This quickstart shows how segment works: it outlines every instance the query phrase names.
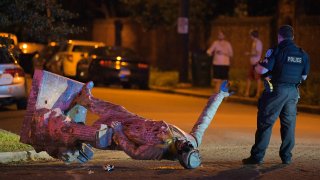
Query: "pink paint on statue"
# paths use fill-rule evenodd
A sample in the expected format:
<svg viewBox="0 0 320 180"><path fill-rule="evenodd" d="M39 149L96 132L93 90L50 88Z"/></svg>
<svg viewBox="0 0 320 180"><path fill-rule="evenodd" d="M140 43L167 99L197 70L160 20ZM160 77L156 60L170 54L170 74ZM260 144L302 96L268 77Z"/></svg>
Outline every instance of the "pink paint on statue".
<svg viewBox="0 0 320 180"><path fill-rule="evenodd" d="M189 134L174 126L162 121L155 121L151 119L147 119L130 112L123 107L109 102L100 100L92 96L90 90L91 83L85 86L81 83L42 71L36 71L32 85L32 89L28 103L28 108L21 133L21 141L32 145L36 151L47 151L52 157L61 158L66 151L75 150L79 147L79 143L87 143L97 148L106 149L121 149L134 159L154 159L158 160L165 159L173 160L182 156L177 153L181 152L179 143L188 142L192 143L186 147L188 148L193 147L186 153L193 152L198 155L197 147L201 144L202 137L213 117L223 98L229 95L226 91L212 96L209 100L207 105L193 128L191 133ZM64 114L74 105L81 105L93 113L98 115L99 119L91 126L76 123ZM98 141L100 137L98 136L102 126L112 129L112 141L108 147L101 147ZM46 97L47 91L51 91L50 86L53 81L64 91L60 91L51 97ZM50 103L38 97L47 98L49 100L56 99ZM181 162L179 158L180 163L185 167L187 162ZM200 166L198 163L195 167Z"/></svg>

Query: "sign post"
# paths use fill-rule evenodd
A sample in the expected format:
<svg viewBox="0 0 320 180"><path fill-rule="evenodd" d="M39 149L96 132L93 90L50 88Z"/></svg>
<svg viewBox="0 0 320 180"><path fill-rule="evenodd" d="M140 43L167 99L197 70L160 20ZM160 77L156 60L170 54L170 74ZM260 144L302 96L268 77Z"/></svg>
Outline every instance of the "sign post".
<svg viewBox="0 0 320 180"><path fill-rule="evenodd" d="M181 0L180 9L180 16L177 21L178 26L177 29L179 36L180 34L181 40L181 59L180 63L179 80L180 83L188 83L188 73L189 67L188 69L189 63L189 36L189 22L188 18L189 12L189 0Z"/></svg>

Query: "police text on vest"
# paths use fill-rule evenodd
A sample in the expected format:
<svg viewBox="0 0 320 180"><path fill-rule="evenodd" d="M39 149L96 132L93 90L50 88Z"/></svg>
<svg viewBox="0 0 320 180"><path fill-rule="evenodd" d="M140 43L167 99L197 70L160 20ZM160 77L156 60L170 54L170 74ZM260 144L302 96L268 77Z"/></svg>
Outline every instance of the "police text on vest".
<svg viewBox="0 0 320 180"><path fill-rule="evenodd" d="M295 57L289 56L287 60L287 62L292 63L297 63L301 64L302 62L302 58L300 57Z"/></svg>

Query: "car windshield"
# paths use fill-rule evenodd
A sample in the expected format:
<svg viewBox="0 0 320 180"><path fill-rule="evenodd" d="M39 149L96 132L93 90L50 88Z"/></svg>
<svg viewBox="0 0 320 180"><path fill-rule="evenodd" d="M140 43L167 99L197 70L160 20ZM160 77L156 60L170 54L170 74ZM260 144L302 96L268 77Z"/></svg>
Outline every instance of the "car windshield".
<svg viewBox="0 0 320 180"><path fill-rule="evenodd" d="M10 64L15 62L13 58L12 57L11 55L10 57L8 50L4 48L0 48L0 64Z"/></svg>
<svg viewBox="0 0 320 180"><path fill-rule="evenodd" d="M72 50L72 52L88 52L95 48L94 46L89 46L79 45L75 45Z"/></svg>
<svg viewBox="0 0 320 180"><path fill-rule="evenodd" d="M118 56L130 58L136 58L138 57L136 53L132 50L127 48L111 47L104 47L102 48L97 48L93 50L90 54L94 54L100 57L114 57Z"/></svg>
<svg viewBox="0 0 320 180"><path fill-rule="evenodd" d="M41 53L40 56L45 58L46 59L50 59L53 55L59 51L59 46L48 46L44 48Z"/></svg>

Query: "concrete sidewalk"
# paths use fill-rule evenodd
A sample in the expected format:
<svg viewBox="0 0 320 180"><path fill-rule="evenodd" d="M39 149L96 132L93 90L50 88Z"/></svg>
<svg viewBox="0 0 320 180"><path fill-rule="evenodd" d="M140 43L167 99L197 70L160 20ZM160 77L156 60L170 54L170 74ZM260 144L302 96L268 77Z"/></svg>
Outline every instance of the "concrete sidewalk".
<svg viewBox="0 0 320 180"><path fill-rule="evenodd" d="M0 164L5 164L14 162L29 161L37 161L41 160L44 161L55 160L45 152L44 151L37 153L33 150L29 151L13 152L0 152Z"/></svg>
<svg viewBox="0 0 320 180"><path fill-rule="evenodd" d="M186 88L167 88L163 87L151 86L150 89L156 91L162 92L169 93L184 95L198 97L205 98L209 98L213 93L213 89L209 88L194 87ZM237 95L232 95L226 99L226 101L239 103L244 104L257 106L258 99L257 98L249 97L245 97ZM314 106L308 105L298 104L298 111L301 112L320 114L320 106Z"/></svg>

